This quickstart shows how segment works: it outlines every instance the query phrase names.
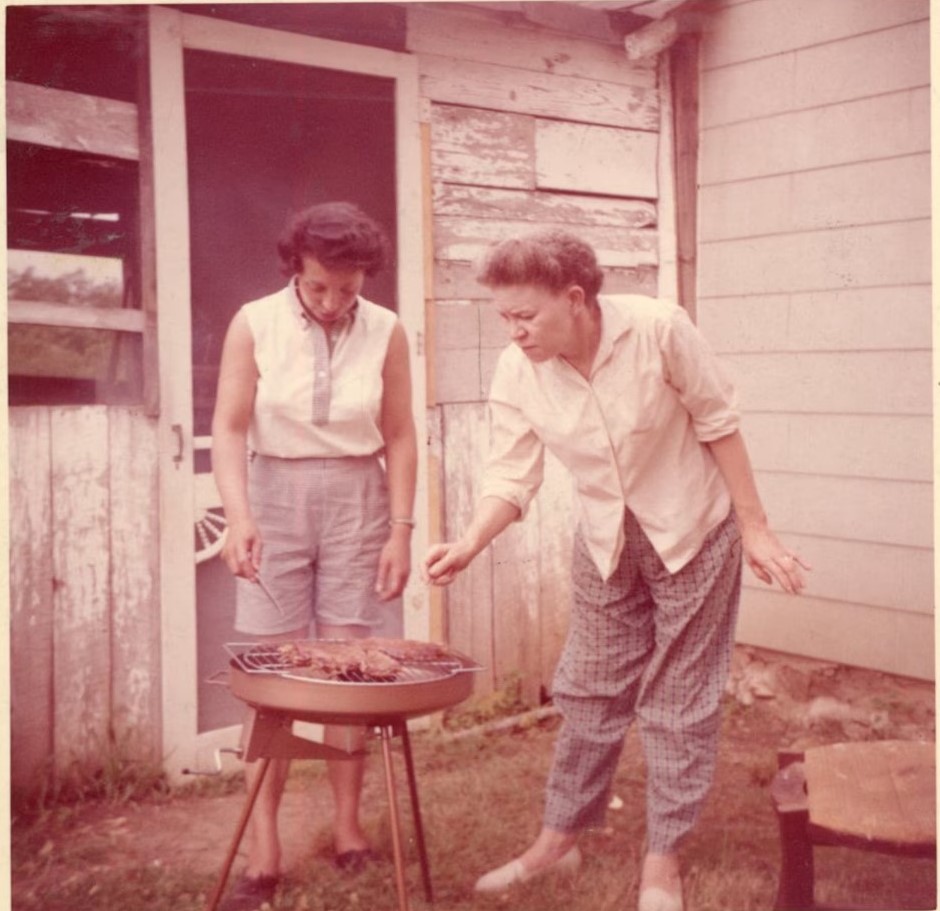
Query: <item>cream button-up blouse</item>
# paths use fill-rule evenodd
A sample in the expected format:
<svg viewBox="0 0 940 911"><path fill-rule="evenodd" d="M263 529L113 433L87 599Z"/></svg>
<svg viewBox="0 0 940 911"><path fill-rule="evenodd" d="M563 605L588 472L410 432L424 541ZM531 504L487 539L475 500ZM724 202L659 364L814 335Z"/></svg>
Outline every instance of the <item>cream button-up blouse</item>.
<svg viewBox="0 0 940 911"><path fill-rule="evenodd" d="M481 496L495 496L516 505L524 514L542 481L544 453L546 447L570 470L576 485L581 530L590 553L604 579L611 577L622 551L624 509L630 509L670 572L676 572L696 555L708 533L728 515L732 503L726 486L706 443L733 433L740 425L734 390L718 361L684 310L673 304L638 295L601 296L602 334L589 381L560 357L534 364L513 344L500 355L490 393L491 444Z"/></svg>

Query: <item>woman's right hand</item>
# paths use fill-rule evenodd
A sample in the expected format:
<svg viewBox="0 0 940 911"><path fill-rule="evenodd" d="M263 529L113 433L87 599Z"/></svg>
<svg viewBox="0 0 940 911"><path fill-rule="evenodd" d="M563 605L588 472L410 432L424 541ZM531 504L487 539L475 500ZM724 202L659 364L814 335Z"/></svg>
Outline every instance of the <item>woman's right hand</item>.
<svg viewBox="0 0 940 911"><path fill-rule="evenodd" d="M461 571L472 561L473 554L461 547L459 543L451 542L446 542L431 546L422 565L422 575L426 583L441 586L449 585L457 575Z"/></svg>
<svg viewBox="0 0 940 911"><path fill-rule="evenodd" d="M255 582L260 568L262 547L261 536L253 520L245 519L228 525L226 540L222 548L221 557L233 574Z"/></svg>

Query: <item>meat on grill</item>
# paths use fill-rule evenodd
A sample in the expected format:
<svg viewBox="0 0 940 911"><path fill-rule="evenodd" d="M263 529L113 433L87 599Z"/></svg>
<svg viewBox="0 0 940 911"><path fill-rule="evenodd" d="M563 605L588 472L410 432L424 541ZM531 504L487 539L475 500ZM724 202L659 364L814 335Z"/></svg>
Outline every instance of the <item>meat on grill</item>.
<svg viewBox="0 0 940 911"><path fill-rule="evenodd" d="M279 646L278 653L281 661L291 667L307 669L333 679L344 680L393 681L405 664L445 660L448 656L447 650L434 643L423 643L410 640L370 638L353 640L309 641L292 642Z"/></svg>

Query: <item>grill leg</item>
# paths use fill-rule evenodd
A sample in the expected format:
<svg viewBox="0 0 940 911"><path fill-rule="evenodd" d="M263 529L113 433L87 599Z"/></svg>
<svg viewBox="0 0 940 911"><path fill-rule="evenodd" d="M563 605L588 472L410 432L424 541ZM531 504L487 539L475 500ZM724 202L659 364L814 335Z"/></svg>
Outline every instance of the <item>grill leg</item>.
<svg viewBox="0 0 940 911"><path fill-rule="evenodd" d="M397 732L401 736L416 834L417 844L426 899L428 903L433 903L433 895L421 814L409 734L406 721L402 721Z"/></svg>
<svg viewBox="0 0 940 911"><path fill-rule="evenodd" d="M394 779L392 761L391 739L394 733L392 728L388 726L382 726L380 730L382 742L384 765L389 804L390 818L397 887L399 902L399 911L410 911L404 872L404 861L396 789Z"/></svg>
<svg viewBox="0 0 940 911"><path fill-rule="evenodd" d="M270 757L261 758L258 774L249 793L240 818L227 855L214 890L206 906L206 911L215 911L222 897L237 851L242 839L254 805L271 761Z"/></svg>

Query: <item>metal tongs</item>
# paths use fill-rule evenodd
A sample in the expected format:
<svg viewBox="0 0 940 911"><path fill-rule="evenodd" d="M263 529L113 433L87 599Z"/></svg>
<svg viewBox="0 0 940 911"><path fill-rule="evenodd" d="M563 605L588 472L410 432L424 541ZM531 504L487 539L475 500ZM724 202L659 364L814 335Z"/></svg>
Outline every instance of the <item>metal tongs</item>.
<svg viewBox="0 0 940 911"><path fill-rule="evenodd" d="M260 575L256 575L255 581L266 596L282 616L283 616L285 612L270 590L261 578Z"/></svg>

